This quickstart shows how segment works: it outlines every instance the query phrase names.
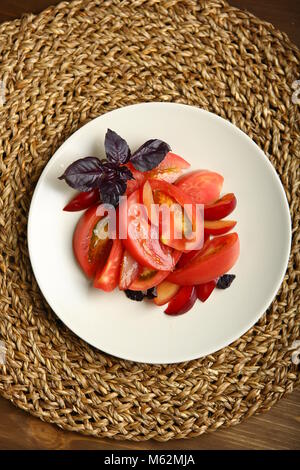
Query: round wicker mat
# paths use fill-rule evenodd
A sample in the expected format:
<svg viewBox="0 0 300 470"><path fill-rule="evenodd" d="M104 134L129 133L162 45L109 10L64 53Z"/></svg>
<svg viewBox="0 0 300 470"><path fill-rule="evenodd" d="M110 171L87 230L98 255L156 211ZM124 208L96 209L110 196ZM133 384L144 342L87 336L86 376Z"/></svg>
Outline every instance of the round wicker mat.
<svg viewBox="0 0 300 470"><path fill-rule="evenodd" d="M196 436L209 430L236 424L255 413L267 410L299 381L297 366L293 363L290 347L299 337L299 286L296 281L299 270L299 195L296 190L299 179L297 106L292 99L292 84L299 76L299 52L286 35L268 24L219 0L206 1L78 0L51 8L36 16L31 15L0 25L0 78L4 83L0 113L1 184L0 189L0 274L1 289L0 338L6 345L6 366L0 365L0 393L16 405L46 421L55 423L63 428L97 436L139 440L152 438L163 440ZM294 228L292 251L287 274L275 301L257 324L233 345L205 358L177 365L152 366L123 361L97 351L68 331L46 304L33 277L26 244L26 225L31 196L41 171L58 146L81 125L106 111L133 103L152 100L181 102L195 105L216 113L236 124L256 141L275 166L284 185L290 205Z"/></svg>

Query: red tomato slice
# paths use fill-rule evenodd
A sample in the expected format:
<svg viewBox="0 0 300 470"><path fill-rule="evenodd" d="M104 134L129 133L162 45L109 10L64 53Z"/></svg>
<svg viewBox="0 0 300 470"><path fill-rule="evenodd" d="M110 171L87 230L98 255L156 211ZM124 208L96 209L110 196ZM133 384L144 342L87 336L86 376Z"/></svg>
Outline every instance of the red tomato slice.
<svg viewBox="0 0 300 470"><path fill-rule="evenodd" d="M223 183L224 179L222 176L217 173L206 170L198 170L184 175L176 181L176 186L186 192L193 201L195 203L210 204L214 202L219 198Z"/></svg>
<svg viewBox="0 0 300 470"><path fill-rule="evenodd" d="M152 270L148 268L143 268L136 279L130 284L129 289L137 291L144 291L160 284L171 272L165 271L158 271ZM181 257L181 252L175 250L173 253L174 261L175 265Z"/></svg>
<svg viewBox="0 0 300 470"><path fill-rule="evenodd" d="M112 244L112 242L108 236L103 239L97 237L95 230L100 220L104 217L97 215L97 209L101 206L95 205L88 209L80 218L75 229L73 237L73 251L78 263L88 278L92 278L100 264L103 267L108 257Z"/></svg>
<svg viewBox="0 0 300 470"><path fill-rule="evenodd" d="M144 267L135 280L130 284L129 289L136 291L144 291L151 288L156 286L164 280L170 273L170 271L158 271L147 268Z"/></svg>
<svg viewBox="0 0 300 470"><path fill-rule="evenodd" d="M169 183L165 181L153 179L149 179L149 182L153 191L158 191L165 194L166 195L171 198L177 203L181 206L183 206L186 204L193 204L192 198L181 189L175 185Z"/></svg>
<svg viewBox="0 0 300 470"><path fill-rule="evenodd" d="M200 284L196 286L196 290L198 299L204 302L207 300L215 288L217 283L217 280L213 280L209 282L204 284Z"/></svg>
<svg viewBox="0 0 300 470"><path fill-rule="evenodd" d="M177 204L183 209L178 212L170 209L170 223L167 224L161 223L161 239L164 244L180 251L185 251L202 247L203 243L203 221L200 213L196 214L196 208L189 195L176 186L164 181L154 180L149 180L153 191L153 196L154 202L160 205L165 205L172 209L172 206ZM189 239L184 236L183 227L186 231L185 234L189 233L193 230L195 235Z"/></svg>
<svg viewBox="0 0 300 470"><path fill-rule="evenodd" d="M139 265L135 259L131 256L129 252L125 250L122 261L121 265L120 276L119 286L120 290L124 290L129 288L130 284L136 279L139 273L140 269Z"/></svg>
<svg viewBox="0 0 300 470"><path fill-rule="evenodd" d="M71 212L83 210L88 208L98 202L100 202L100 196L99 191L98 189L94 189L86 192L81 192L75 195L71 200L64 208L63 210L66 211Z"/></svg>
<svg viewBox="0 0 300 470"><path fill-rule="evenodd" d="M157 210L156 209L155 203L153 198L153 194L150 182L147 179L141 188L141 199L146 208L149 221L151 223L157 226L159 225L159 215Z"/></svg>
<svg viewBox="0 0 300 470"><path fill-rule="evenodd" d="M204 224L204 231L206 236L211 235L222 235L228 232L234 228L237 222L232 220L219 220L217 221L205 221Z"/></svg>
<svg viewBox="0 0 300 470"><path fill-rule="evenodd" d="M119 218L120 232L124 238L123 243L125 247L131 255L141 266L145 266L156 270L171 271L175 266L171 248L161 245L159 238L158 227L150 226L146 215L141 213L140 194L138 189L128 197L127 201L121 201L119 213Z"/></svg>
<svg viewBox="0 0 300 470"><path fill-rule="evenodd" d="M94 280L93 287L109 292L115 289L118 284L121 263L123 252L122 242L118 239L114 239L112 247L108 259L103 269L102 265L97 271Z"/></svg>
<svg viewBox="0 0 300 470"><path fill-rule="evenodd" d="M183 170L189 168L190 164L185 160L179 156L171 152L169 152L161 163L154 169L144 173L146 179L154 179L163 180L169 183L173 183L183 172Z"/></svg>
<svg viewBox="0 0 300 470"><path fill-rule="evenodd" d="M230 270L236 262L238 258L240 249L239 240L237 233L229 234L214 238L206 242L202 250L200 250L198 255L194 258L185 266L176 270L169 275L167 279L169 281L181 285L189 285L202 284L213 280L217 278Z"/></svg>
<svg viewBox="0 0 300 470"><path fill-rule="evenodd" d="M218 220L222 219L226 217L236 208L237 202L235 195L233 193L229 193L224 196L213 204L205 205L204 210L204 220Z"/></svg>
<svg viewBox="0 0 300 470"><path fill-rule="evenodd" d="M190 261L198 254L200 250L192 250L185 253L183 253L176 266L176 269L181 268L187 264Z"/></svg>
<svg viewBox="0 0 300 470"><path fill-rule="evenodd" d="M197 298L196 290L194 286L182 286L179 290L171 300L168 305L167 309L165 311L166 314L171 315L179 315L185 313L190 310L193 306Z"/></svg>
<svg viewBox="0 0 300 470"><path fill-rule="evenodd" d="M171 283L167 281L164 281L158 285L157 288L157 296L158 297L154 298L154 303L159 306L163 305L169 302L174 296L178 291L180 288L180 286L176 284Z"/></svg>

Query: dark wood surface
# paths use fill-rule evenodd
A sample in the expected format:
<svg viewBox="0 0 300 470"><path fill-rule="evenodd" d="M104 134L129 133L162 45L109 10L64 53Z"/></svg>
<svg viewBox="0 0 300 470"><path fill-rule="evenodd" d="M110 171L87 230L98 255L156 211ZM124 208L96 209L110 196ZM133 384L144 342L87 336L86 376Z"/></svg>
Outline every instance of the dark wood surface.
<svg viewBox="0 0 300 470"><path fill-rule="evenodd" d="M234 427L224 429L189 440L176 440L165 443L159 443L152 441L141 443L123 441L121 442L105 439L97 439L83 436L73 432L66 432L53 425L46 423L16 408L8 401L0 397L0 449L106 449L110 450L119 449L280 449L300 449L300 389L298 389L283 399L267 413L253 417ZM231 4L242 9L246 9L262 19L269 21L281 30L286 32L294 43L300 47L300 0L230 0ZM60 2L53 0L0 0L0 22L20 17L24 12L31 12L38 13L49 5Z"/></svg>

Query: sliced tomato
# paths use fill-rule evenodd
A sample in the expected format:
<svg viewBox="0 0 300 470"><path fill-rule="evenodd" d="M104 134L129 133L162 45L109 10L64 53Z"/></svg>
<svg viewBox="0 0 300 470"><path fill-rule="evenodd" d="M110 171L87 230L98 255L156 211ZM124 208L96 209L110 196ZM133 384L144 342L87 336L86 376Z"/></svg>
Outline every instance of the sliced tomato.
<svg viewBox="0 0 300 470"><path fill-rule="evenodd" d="M182 286L179 290L171 300L166 308L165 313L169 315L179 315L185 313L190 310L193 306L197 298L196 290L194 286Z"/></svg>
<svg viewBox="0 0 300 470"><path fill-rule="evenodd" d="M145 266L157 270L170 271L175 267L172 251L169 247L162 245L159 239L158 227L149 226L147 215L143 214L141 210L140 197L140 193L137 189L128 197L127 201L122 201L120 206L119 215L119 220L120 232L124 238L123 243L126 249L141 266Z"/></svg>
<svg viewBox="0 0 300 470"><path fill-rule="evenodd" d="M178 291L180 288L180 286L176 284L168 282L169 281L164 281L158 285L157 288L157 296L158 297L154 298L154 303L159 306L163 305L169 302L174 296Z"/></svg>
<svg viewBox="0 0 300 470"><path fill-rule="evenodd" d="M198 299L204 302L207 300L215 288L217 283L217 281L216 279L206 283L197 285L196 288L197 295Z"/></svg>
<svg viewBox="0 0 300 470"><path fill-rule="evenodd" d="M206 170L199 170L192 172L188 173L179 178L176 182L176 186L186 192L193 201L195 203L206 204L210 204L215 202L219 198L223 183L224 179L220 174Z"/></svg>
<svg viewBox="0 0 300 470"><path fill-rule="evenodd" d="M95 273L100 264L103 267L108 257L112 244L112 240L109 240L108 232L99 238L96 230L100 220L104 228L104 216L99 216L99 210L98 212L99 205L94 205L83 214L79 220L75 229L73 237L73 251L77 261L81 268L90 279Z"/></svg>
<svg viewBox="0 0 300 470"><path fill-rule="evenodd" d="M144 291L151 288L156 286L163 282L170 273L171 272L165 271L158 271L144 267L139 273L137 278L130 284L129 289L137 291ZM175 265L181 257L181 252L175 250L173 253L174 261Z"/></svg>
<svg viewBox="0 0 300 470"><path fill-rule="evenodd" d="M140 270L139 264L137 262L130 254L127 250L125 250L123 256L122 262L121 265L119 285L120 290L124 290L129 288L130 284L137 278Z"/></svg>
<svg viewBox="0 0 300 470"><path fill-rule="evenodd" d="M100 266L97 271L94 280L93 287L109 292L115 289L118 284L122 257L123 253L123 249L121 241L118 239L114 239L112 247L106 263L104 267Z"/></svg>
<svg viewBox="0 0 300 470"><path fill-rule="evenodd" d="M189 285L202 284L208 282L217 278L230 270L236 262L238 258L240 249L239 240L237 233L233 233L217 237L207 241L204 245L203 249L199 251L198 255L183 267L174 271L168 276L167 280L180 285Z"/></svg>
<svg viewBox="0 0 300 470"><path fill-rule="evenodd" d="M218 220L222 219L226 217L236 208L237 202L235 195L233 193L229 193L224 196L212 204L205 205L204 210L204 220Z"/></svg>
<svg viewBox="0 0 300 470"><path fill-rule="evenodd" d="M165 221L163 216L160 217L161 227L161 239L164 244L178 250L183 251L189 250L202 247L203 241L203 220L200 212L198 212L190 197L174 185L164 181L154 180L149 180L153 191L153 199L156 204L167 206L170 210L170 217ZM195 236L191 236L193 231ZM187 233L190 238L186 238Z"/></svg>
<svg viewBox="0 0 300 470"><path fill-rule="evenodd" d="M99 191L98 189L94 189L86 192L81 192L75 195L71 200L64 208L63 210L69 212L73 212L83 210L88 208L95 204L95 203L100 202L100 196Z"/></svg>
<svg viewBox="0 0 300 470"><path fill-rule="evenodd" d="M154 201L153 194L150 182L147 179L141 188L141 199L146 208L149 221L151 223L157 226L159 225L159 215Z"/></svg>
<svg viewBox="0 0 300 470"><path fill-rule="evenodd" d="M175 185L169 183L165 181L153 179L149 179L149 182L154 193L155 194L156 192L163 193L181 206L183 206L187 204L193 204L193 202L189 195L185 193L185 192Z"/></svg>
<svg viewBox="0 0 300 470"><path fill-rule="evenodd" d="M237 222L232 220L219 220L215 221L205 221L204 224L204 231L206 235L222 235L228 232L234 228Z"/></svg>
<svg viewBox="0 0 300 470"><path fill-rule="evenodd" d="M176 269L181 268L187 264L189 262L196 256L198 255L199 251L200 250L190 250L189 252L183 253L178 262L176 266Z"/></svg>
<svg viewBox="0 0 300 470"><path fill-rule="evenodd" d="M152 170L148 171L144 173L146 179L154 179L163 180L169 183L173 183L183 172L183 170L189 168L190 164L185 160L179 156L171 152L169 152L158 166Z"/></svg>

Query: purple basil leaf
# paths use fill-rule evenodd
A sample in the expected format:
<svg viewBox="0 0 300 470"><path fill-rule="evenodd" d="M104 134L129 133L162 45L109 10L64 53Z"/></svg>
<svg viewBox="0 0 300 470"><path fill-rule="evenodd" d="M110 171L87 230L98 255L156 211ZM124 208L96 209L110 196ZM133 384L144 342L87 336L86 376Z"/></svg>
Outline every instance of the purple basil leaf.
<svg viewBox="0 0 300 470"><path fill-rule="evenodd" d="M132 172L125 166L121 167L119 167L119 176L122 180L126 181L132 179L134 179Z"/></svg>
<svg viewBox="0 0 300 470"><path fill-rule="evenodd" d="M159 165L166 155L170 150L170 146L166 143L158 139L151 139L144 143L132 156L130 160L136 170L143 172L151 170Z"/></svg>
<svg viewBox="0 0 300 470"><path fill-rule="evenodd" d="M111 162L110 162L106 160L103 164L103 170L104 172L103 181L110 181L118 179L119 175L119 165L115 163Z"/></svg>
<svg viewBox="0 0 300 470"><path fill-rule="evenodd" d="M77 190L85 192L100 186L103 173L103 165L102 161L95 157L86 157L77 160L67 167L63 175L60 176L59 179L64 179L68 185Z"/></svg>
<svg viewBox="0 0 300 470"><path fill-rule="evenodd" d="M133 176L130 170L125 166L119 166L118 164L107 161L106 160L103 164L103 169L104 173L103 175L102 182L112 181L116 181L120 179L126 181L130 179L133 179Z"/></svg>
<svg viewBox="0 0 300 470"><path fill-rule="evenodd" d="M125 193L127 186L126 181L120 180L115 180L111 181L108 181L102 182L100 189L101 200L103 204L104 203L114 205L112 206L117 207L119 203L119 196L123 195Z"/></svg>
<svg viewBox="0 0 300 470"><path fill-rule="evenodd" d="M126 141L122 138L115 132L109 129L108 128L105 138L105 148L107 159L111 162L121 164L127 163L131 157L131 153L128 145Z"/></svg>

